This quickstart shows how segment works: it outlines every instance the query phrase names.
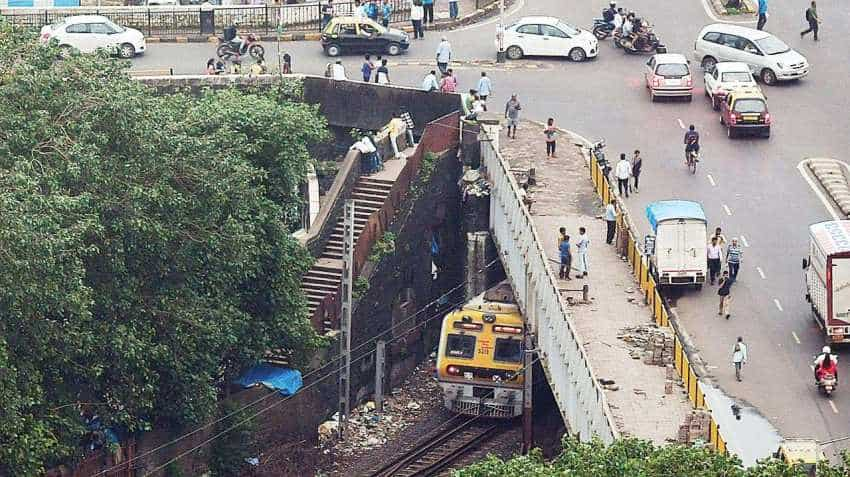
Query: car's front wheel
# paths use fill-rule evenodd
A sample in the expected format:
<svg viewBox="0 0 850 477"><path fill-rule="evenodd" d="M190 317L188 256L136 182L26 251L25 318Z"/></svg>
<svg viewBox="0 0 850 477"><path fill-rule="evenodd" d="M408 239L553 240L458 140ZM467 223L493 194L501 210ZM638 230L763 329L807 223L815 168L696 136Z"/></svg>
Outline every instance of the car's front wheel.
<svg viewBox="0 0 850 477"><path fill-rule="evenodd" d="M340 46L335 44L330 44L332 45L328 45L325 49L325 53L329 56L332 57L336 57L340 55L341 54L341 50Z"/></svg>
<svg viewBox="0 0 850 477"><path fill-rule="evenodd" d="M569 59L575 62L580 62L585 60L587 56L585 51L581 48L576 47L572 49L569 53Z"/></svg>
<svg viewBox="0 0 850 477"><path fill-rule="evenodd" d="M118 52L119 56L126 59L135 57L135 49L133 45L129 43L125 43L120 45Z"/></svg>
<svg viewBox="0 0 850 477"><path fill-rule="evenodd" d="M509 59L513 60L517 60L521 59L524 55L523 50L518 46L510 46L506 51L506 55Z"/></svg>
<svg viewBox="0 0 850 477"><path fill-rule="evenodd" d="M777 82L777 78L775 72L768 68L765 68L761 73L761 79L764 84L768 85L772 85Z"/></svg>
<svg viewBox="0 0 850 477"><path fill-rule="evenodd" d="M400 54L402 50L400 44L393 42L394 43L390 43L387 47L387 53L392 56L396 56Z"/></svg>
<svg viewBox="0 0 850 477"><path fill-rule="evenodd" d="M720 108L720 103L717 97L716 96L712 96L711 98L713 110L718 111Z"/></svg>

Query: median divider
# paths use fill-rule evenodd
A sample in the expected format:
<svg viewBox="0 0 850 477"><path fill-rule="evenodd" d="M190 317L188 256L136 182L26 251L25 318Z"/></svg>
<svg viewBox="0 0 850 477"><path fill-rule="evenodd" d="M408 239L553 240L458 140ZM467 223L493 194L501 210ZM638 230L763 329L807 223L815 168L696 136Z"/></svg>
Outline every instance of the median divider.
<svg viewBox="0 0 850 477"><path fill-rule="evenodd" d="M618 239L618 251L625 257L633 268L635 279L639 284L644 296L645 303L650 306L655 322L658 326L671 328L674 333L674 367L688 395L689 400L694 408L711 412L700 383L700 375L693 365L689 348L676 320L671 318L671 313L650 270L648 259L640 250L637 229L624 205L619 199L599 164L592 149L589 154L589 166L592 183L604 204L613 203L618 211L617 223ZM717 452L727 453L726 443L719 426L712 415L710 423L708 444Z"/></svg>

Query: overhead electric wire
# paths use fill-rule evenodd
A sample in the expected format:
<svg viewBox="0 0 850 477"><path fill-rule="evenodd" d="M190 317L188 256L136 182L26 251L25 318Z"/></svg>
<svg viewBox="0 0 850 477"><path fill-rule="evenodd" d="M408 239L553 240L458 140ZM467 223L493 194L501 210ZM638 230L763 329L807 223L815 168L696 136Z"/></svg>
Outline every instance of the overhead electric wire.
<svg viewBox="0 0 850 477"><path fill-rule="evenodd" d="M275 390L271 390L268 394L242 406L224 416L203 425L174 439L133 457L126 461L96 473L91 477L98 477L150 455L183 440L227 419L279 393ZM464 280L401 321L380 333L369 338L350 351L356 352L379 338L395 330L416 317L441 300L467 284L469 280ZM293 394L265 409L261 413L295 395L300 391L308 388L332 375L338 373L337 368L310 384L300 389ZM318 368L312 370L303 376L302 380L317 373L340 360L344 359L344 356L337 356ZM443 314L438 313L401 335L405 336L422 325ZM499 262L498 258L486 264L477 273L482 272ZM370 354L375 350L370 350L351 362L361 359L365 356ZM454 303L450 307L461 305L467 301L465 300ZM398 337L389 341L393 343Z"/></svg>

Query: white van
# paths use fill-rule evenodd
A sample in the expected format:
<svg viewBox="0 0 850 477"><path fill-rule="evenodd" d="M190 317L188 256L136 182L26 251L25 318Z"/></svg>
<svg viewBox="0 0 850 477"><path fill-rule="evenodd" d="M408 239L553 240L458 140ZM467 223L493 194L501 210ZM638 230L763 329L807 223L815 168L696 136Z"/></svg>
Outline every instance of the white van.
<svg viewBox="0 0 850 477"><path fill-rule="evenodd" d="M719 23L706 26L700 32L694 44L694 58L706 71L712 71L717 62L730 61L746 63L755 77L761 79L765 84L770 85L778 81L797 80L807 76L809 72L809 65L806 58L769 33L750 28Z"/></svg>
<svg viewBox="0 0 850 477"><path fill-rule="evenodd" d="M705 283L707 268L706 250L707 232L707 220L702 206L696 202L681 200L664 200L650 203L646 208L646 215L655 235L646 236L644 249L649 258L650 270L659 286L668 285L695 285L698 289Z"/></svg>

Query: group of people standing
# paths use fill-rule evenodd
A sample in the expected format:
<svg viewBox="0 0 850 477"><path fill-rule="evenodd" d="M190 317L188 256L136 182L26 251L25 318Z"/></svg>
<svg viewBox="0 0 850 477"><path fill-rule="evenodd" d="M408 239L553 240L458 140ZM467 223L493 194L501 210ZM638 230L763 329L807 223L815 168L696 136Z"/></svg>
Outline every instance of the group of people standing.
<svg viewBox="0 0 850 477"><path fill-rule="evenodd" d="M559 278L563 280L571 280L572 269L572 246L570 241L570 237L567 233L565 227L560 227L558 235L558 247L560 259ZM577 265L575 278L582 279L588 276L588 268L589 263L588 258L589 244L590 242L585 227L579 227L579 236L576 242Z"/></svg>
<svg viewBox="0 0 850 477"><path fill-rule="evenodd" d="M629 197L630 191L639 192L639 181L642 169L642 159L640 150L635 149L632 159L628 160L625 153L620 153L620 159L616 165L614 171L618 185L618 191L621 196ZM633 184L633 188L630 180L634 179Z"/></svg>
<svg viewBox="0 0 850 477"><path fill-rule="evenodd" d="M379 55L376 60L373 60L371 55L366 54L361 68L362 78L364 82L371 82L374 76L374 82L378 84L390 84L388 61Z"/></svg>

